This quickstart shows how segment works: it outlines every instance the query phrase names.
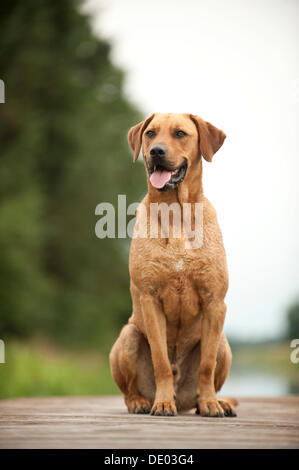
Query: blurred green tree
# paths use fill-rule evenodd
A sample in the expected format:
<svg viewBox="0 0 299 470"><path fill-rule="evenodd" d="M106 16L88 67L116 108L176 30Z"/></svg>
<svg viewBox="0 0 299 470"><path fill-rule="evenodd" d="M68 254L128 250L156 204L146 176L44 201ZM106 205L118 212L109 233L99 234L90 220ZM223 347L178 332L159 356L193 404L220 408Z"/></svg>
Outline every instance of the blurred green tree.
<svg viewBox="0 0 299 470"><path fill-rule="evenodd" d="M102 201L117 203L117 194L126 194L128 203L139 200L145 189L144 171L140 165L132 166L126 136L128 128L141 119L140 113L125 97L123 91L124 73L110 61L110 44L92 34L89 18L80 11L80 3L70 0L55 2L48 0L34 1L2 0L1 5L0 25L1 33L0 56L0 77L5 82L6 102L0 105L0 139L1 143L0 206L0 338L6 335L27 336L40 332L66 344L106 347L130 313L131 307L127 262L128 240L96 239L94 229L97 218L94 214L95 206Z"/></svg>
<svg viewBox="0 0 299 470"><path fill-rule="evenodd" d="M287 315L287 335L288 339L298 339L299 337L299 302L296 302L288 308Z"/></svg>

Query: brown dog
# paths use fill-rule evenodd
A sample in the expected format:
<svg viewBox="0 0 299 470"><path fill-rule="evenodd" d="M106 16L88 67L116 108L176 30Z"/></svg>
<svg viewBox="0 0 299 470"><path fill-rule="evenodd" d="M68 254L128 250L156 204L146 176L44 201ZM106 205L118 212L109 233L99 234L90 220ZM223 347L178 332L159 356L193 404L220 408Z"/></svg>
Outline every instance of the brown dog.
<svg viewBox="0 0 299 470"><path fill-rule="evenodd" d="M194 229L195 203L202 203L203 241L200 248L186 249L186 234L179 238L172 233L165 235L160 216L158 220L159 237L135 237L131 243L130 260L131 292L133 306L133 313L113 347L110 356L110 364L113 378L124 395L126 405L130 413L150 413L156 415L175 415L177 411L195 408L201 416L236 416L234 406L238 403L233 399L217 400L216 392L220 390L229 372L231 363L231 351L226 338L222 331L226 312L225 297L228 285L228 276L225 252L214 208L204 196L202 188L202 156L209 162L222 145L226 136L222 131L198 117L190 114L155 114L129 130L128 140L136 161L142 147L148 182L148 193L142 201L146 211L137 211L136 227L146 227L149 231L151 222L150 204L164 202L169 206L176 202L181 208L187 202L191 207L191 224ZM170 228L174 227L174 217L169 217Z"/></svg>

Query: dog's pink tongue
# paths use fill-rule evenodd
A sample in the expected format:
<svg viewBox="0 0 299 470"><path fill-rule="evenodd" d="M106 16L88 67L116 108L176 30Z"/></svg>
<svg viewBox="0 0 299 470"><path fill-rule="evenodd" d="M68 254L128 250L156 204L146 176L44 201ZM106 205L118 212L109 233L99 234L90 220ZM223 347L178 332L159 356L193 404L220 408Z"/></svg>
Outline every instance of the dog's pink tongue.
<svg viewBox="0 0 299 470"><path fill-rule="evenodd" d="M150 181L153 186L158 189L162 188L170 179L171 177L171 172L166 170L161 170L163 171L157 170L155 171L154 171L150 177Z"/></svg>

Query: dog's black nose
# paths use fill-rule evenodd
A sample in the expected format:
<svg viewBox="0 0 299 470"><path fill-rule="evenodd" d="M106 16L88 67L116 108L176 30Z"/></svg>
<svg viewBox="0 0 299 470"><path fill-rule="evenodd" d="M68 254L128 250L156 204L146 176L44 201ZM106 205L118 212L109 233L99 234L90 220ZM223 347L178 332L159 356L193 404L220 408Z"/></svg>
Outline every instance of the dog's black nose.
<svg viewBox="0 0 299 470"><path fill-rule="evenodd" d="M165 157L166 155L166 149L161 145L155 145L150 149L150 153L151 157Z"/></svg>

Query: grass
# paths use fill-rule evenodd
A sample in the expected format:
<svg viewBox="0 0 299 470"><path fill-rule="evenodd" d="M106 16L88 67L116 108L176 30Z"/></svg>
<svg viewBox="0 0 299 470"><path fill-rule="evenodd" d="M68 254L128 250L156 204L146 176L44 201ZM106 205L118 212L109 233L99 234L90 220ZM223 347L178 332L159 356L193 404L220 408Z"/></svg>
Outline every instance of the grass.
<svg viewBox="0 0 299 470"><path fill-rule="evenodd" d="M113 381L110 372L108 360L108 355L95 351L84 352L65 350L56 346L44 339L32 340L26 343L11 339L6 339L5 364L0 364L0 398L39 396L80 395L95 395L116 394L120 393ZM290 359L291 349L289 343L271 343L267 344L240 345L233 348L233 371L244 370L253 370L267 371L285 378L292 386L297 394L299 389L299 364L293 364Z"/></svg>
<svg viewBox="0 0 299 470"><path fill-rule="evenodd" d="M258 343L250 345L243 345L237 346L233 349L234 357L234 361L251 365L253 365L258 368L271 366L277 371L285 373L298 373L298 369L297 364L293 364L291 361L290 356L293 350L290 346L290 344L285 342L279 342L275 343Z"/></svg>
<svg viewBox="0 0 299 470"><path fill-rule="evenodd" d="M33 341L25 343L14 340L6 341L5 363L0 365L0 399L15 397L67 395L84 395L115 394L119 392L111 377L109 368L108 357L96 352L81 353L77 351L73 352L62 350L44 341Z"/></svg>

